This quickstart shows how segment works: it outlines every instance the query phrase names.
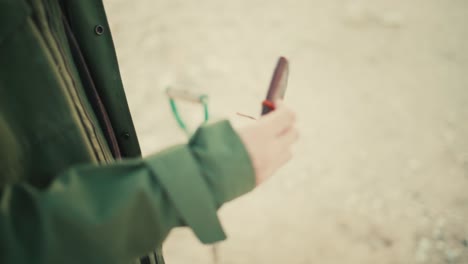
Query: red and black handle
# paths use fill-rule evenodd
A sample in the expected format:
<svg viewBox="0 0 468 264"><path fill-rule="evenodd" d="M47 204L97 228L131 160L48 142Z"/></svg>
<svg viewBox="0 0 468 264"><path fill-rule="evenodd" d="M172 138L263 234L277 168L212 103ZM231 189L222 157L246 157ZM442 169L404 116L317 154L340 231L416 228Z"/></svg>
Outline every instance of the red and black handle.
<svg viewBox="0 0 468 264"><path fill-rule="evenodd" d="M284 98L288 82L289 68L289 64L287 59L283 57L280 57L277 63L267 94L266 99L262 103L262 116L274 110L275 108L275 102Z"/></svg>

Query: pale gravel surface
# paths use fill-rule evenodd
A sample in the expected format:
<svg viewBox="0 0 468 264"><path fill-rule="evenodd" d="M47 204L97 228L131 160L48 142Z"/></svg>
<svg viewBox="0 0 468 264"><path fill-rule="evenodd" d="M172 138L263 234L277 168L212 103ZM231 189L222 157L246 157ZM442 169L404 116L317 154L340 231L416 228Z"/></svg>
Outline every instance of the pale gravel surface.
<svg viewBox="0 0 468 264"><path fill-rule="evenodd" d="M220 263L224 264L263 263L378 264L441 263L468 264L468 2L464 0L364 0L216 1L105 0L128 97L144 152L148 154L185 139L172 117L162 90L168 85L204 91L209 94L213 114L218 117L231 116L237 111L256 115L278 55L288 56L292 65L287 102L299 112L301 136L294 160L270 181L259 189L223 207L220 214L230 239L217 246L217 261L213 257L213 248L201 245L188 229L174 230L165 244L167 264L198 263ZM201 109L189 106L183 112L195 124L201 119Z"/></svg>

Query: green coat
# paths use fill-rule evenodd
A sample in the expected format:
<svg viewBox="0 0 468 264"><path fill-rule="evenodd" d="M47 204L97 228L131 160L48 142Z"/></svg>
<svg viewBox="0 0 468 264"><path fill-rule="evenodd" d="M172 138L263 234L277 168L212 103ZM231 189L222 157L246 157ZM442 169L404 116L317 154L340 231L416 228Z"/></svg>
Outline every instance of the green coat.
<svg viewBox="0 0 468 264"><path fill-rule="evenodd" d="M76 51L72 49L66 33L58 0L0 0L0 263L128 263L160 246L171 229L178 226L189 226L203 243L210 243L224 239L225 235L216 214L217 209L224 203L254 188L254 172L248 155L240 139L226 120L200 128L187 144L179 145L142 159L137 137L128 108L120 76L112 39L102 3L98 0L67 0L62 3L67 19L78 44L90 75L107 113L108 126L104 126L89 95L90 84L85 80L83 70L78 67ZM111 142L105 132L110 126L115 142ZM110 149L117 143L121 158Z"/></svg>

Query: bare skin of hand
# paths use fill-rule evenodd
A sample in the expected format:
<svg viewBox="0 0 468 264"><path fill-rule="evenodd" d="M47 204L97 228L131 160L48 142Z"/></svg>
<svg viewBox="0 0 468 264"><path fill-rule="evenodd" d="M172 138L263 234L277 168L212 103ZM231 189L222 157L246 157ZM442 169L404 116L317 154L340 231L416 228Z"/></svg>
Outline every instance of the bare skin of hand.
<svg viewBox="0 0 468 264"><path fill-rule="evenodd" d="M296 120L295 113L289 108L278 102L275 110L264 116L254 123L239 130L237 130L251 158L255 172L256 182L257 186L273 175L277 170L288 162L292 157L291 147L298 140L298 132L295 126Z"/></svg>

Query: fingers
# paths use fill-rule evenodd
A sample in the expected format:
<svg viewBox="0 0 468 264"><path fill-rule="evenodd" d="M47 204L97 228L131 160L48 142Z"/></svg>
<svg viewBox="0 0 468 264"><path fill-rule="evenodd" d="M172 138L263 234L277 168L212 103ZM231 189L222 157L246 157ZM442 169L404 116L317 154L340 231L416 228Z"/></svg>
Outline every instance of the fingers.
<svg viewBox="0 0 468 264"><path fill-rule="evenodd" d="M298 128L293 127L287 130L277 138L278 143L283 147L288 147L294 143L299 139L299 133L297 129Z"/></svg>
<svg viewBox="0 0 468 264"><path fill-rule="evenodd" d="M279 158L278 162L282 165L281 166L289 160L292 155L291 149L293 145L299 138L299 134L298 130L294 127L290 129L287 132L280 136L276 138L275 145L274 147L276 155L275 156L279 157Z"/></svg>
<svg viewBox="0 0 468 264"><path fill-rule="evenodd" d="M276 103L277 109L262 117L258 121L246 127L239 131L239 135L244 143L252 161L255 172L257 185L262 183L281 167L283 167L292 157L292 145L297 141L299 136L295 124L296 118L294 112L280 102Z"/></svg>
<svg viewBox="0 0 468 264"><path fill-rule="evenodd" d="M262 117L261 121L266 123L267 129L273 133L271 134L277 135L281 134L290 129L296 121L296 117L294 112L290 109L286 107L280 102L277 103L277 108L273 111L263 117Z"/></svg>

